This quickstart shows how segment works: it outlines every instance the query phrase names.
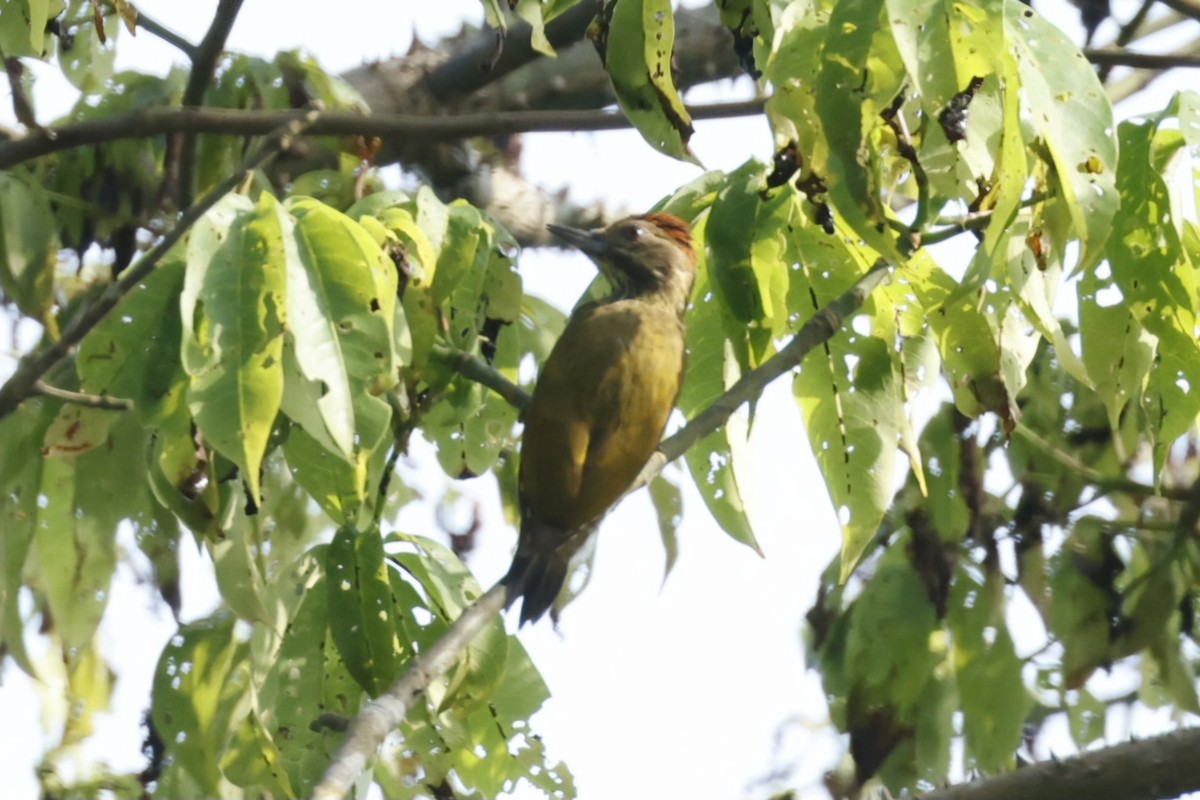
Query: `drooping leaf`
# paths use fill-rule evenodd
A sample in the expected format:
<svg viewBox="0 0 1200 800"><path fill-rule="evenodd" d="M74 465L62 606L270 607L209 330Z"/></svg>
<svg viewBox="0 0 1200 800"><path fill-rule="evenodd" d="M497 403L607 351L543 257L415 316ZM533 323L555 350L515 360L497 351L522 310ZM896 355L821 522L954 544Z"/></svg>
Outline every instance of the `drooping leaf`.
<svg viewBox="0 0 1200 800"><path fill-rule="evenodd" d="M178 409L184 399L180 390L184 376L180 355L182 336L179 303L186 268L182 260L171 259L157 268L140 284L131 290L117 307L81 343L77 364L83 388L89 393L131 399L144 422L158 422Z"/></svg>
<svg viewBox="0 0 1200 800"><path fill-rule="evenodd" d="M369 695L376 697L383 693L398 676L401 651L382 541L377 529L360 532L349 525L339 529L327 551L325 567L330 619L336 621L330 629L348 671Z"/></svg>
<svg viewBox="0 0 1200 800"><path fill-rule="evenodd" d="M1078 267L1085 270L1100 259L1119 204L1117 189L1117 144L1114 138L1112 110L1092 65L1064 34L1033 9L1009 1L1003 6L1006 37L1011 43L1019 70L1021 93L1032 126L1049 155L1054 171L1053 186L1068 206L1074 233L1082 244Z"/></svg>
<svg viewBox="0 0 1200 800"><path fill-rule="evenodd" d="M675 35L674 14L669 0L618 0L608 24L607 43L604 47L605 64L621 109L652 147L677 159L698 163L687 147L693 131L690 116L684 105L673 80L671 65Z"/></svg>
<svg viewBox="0 0 1200 800"><path fill-rule="evenodd" d="M378 247L356 222L313 200L301 198L287 205L296 222L284 248L287 258L288 339L284 354L288 380L282 403L283 410L326 448L354 461L357 451L372 451L386 431L391 409L377 395L395 383L393 346L396 297L396 272Z"/></svg>
<svg viewBox="0 0 1200 800"><path fill-rule="evenodd" d="M188 247L188 266L181 300L184 337L183 364L191 379L187 401L206 441L238 465L254 499L261 496L259 470L283 395L283 334L286 317L286 259L283 242L291 227L275 199L266 193L252 209L244 198L232 196L218 204L191 232Z"/></svg>
<svg viewBox="0 0 1200 800"><path fill-rule="evenodd" d="M15 173L0 172L0 289L16 303L21 312L50 326L55 324L48 314L53 304L54 273L59 245L54 214L44 191L23 181Z"/></svg>
<svg viewBox="0 0 1200 800"><path fill-rule="evenodd" d="M735 415L723 428L705 437L688 449L684 457L696 487L713 517L731 537L761 553L752 531L739 485L737 465L746 466L747 422ZM702 266L694 293L695 303L688 316L687 334L689 357L685 378L678 404L685 415L693 417L724 392L739 377L742 368L725 334L721 305L718 301ZM701 223L698 235L704 235Z"/></svg>
<svg viewBox="0 0 1200 800"><path fill-rule="evenodd" d="M792 389L805 421L809 440L842 527L842 581L848 577L877 530L890 501L900 422L904 419L900 370L888 341L895 314L885 293L879 293L866 302L863 319L836 334L804 359ZM789 307L809 318L862 277L861 264L848 250L836 245L817 227L805 223L797 216L790 239L789 261L794 265ZM874 324L867 322L869 316L877 317Z"/></svg>
<svg viewBox="0 0 1200 800"><path fill-rule="evenodd" d="M226 615L212 617L182 626L163 651L156 669L152 689L151 713L155 728L166 745L166 754L179 764L198 785L203 794L214 797L220 795L222 778L219 766L226 743L232 734L249 686L248 644L237 639L234 634L235 617Z"/></svg>

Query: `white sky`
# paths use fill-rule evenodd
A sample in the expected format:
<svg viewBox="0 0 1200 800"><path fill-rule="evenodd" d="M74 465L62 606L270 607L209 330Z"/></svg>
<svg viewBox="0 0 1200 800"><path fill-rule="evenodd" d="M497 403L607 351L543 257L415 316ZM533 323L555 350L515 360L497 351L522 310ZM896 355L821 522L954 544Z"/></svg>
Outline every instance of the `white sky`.
<svg viewBox="0 0 1200 800"><path fill-rule="evenodd" d="M743 483L765 559L729 539L713 524L686 477L680 558L670 579L662 586L663 553L649 500L643 492L622 504L602 526L594 577L585 594L565 611L559 635L546 622L520 633L554 695L533 723L552 755L570 764L581 798L676 797L732 798L769 793L753 782L781 764L803 761L786 784L801 787L801 797L825 797L819 777L837 761L840 743L826 728L823 694L815 674L804 670L800 637L804 613L813 601L818 575L838 549L838 527L785 380L772 387L763 398L751 444L756 472ZM230 37L229 48L268 55L284 48L305 47L331 72L407 52L414 29L426 43L458 29L461 19L481 19L478 0L415 3L350 0L329 4L282 4L248 0ZM522 161L528 178L550 190L569 184L572 198L643 210L700 172L652 151L635 132L528 136ZM101 634L103 649L120 674L112 712L98 719L95 749L115 770L141 769L139 717L145 707L155 660L175 625L129 566L121 566ZM35 686L9 663L2 674L0 752L6 752L5 797L36 797L32 767L50 740L36 735L40 700ZM692 147L708 168L732 169L752 156L769 159L773 145L764 120L698 122ZM526 252L520 264L527 289L568 308L595 272L582 256ZM488 478L463 487L482 494L485 525L470 565L485 586L506 570L516 533L504 524ZM194 41L203 36L215 1L142 0L140 9ZM191 620L209 613L216 593L206 559L185 546L184 617ZM179 58L175 51L144 32L134 39L124 34L118 46L119 65L157 72ZM43 120L66 110L74 98L53 67L40 70L37 97ZM417 453L408 472L428 487L439 486L440 470L428 451ZM748 80L688 95L691 103L752 89ZM403 517L411 532L433 533L430 516L414 512ZM0 97L0 122L12 121L6 90ZM1054 20L1075 31L1073 11ZM0 359L0 376L12 369Z"/></svg>

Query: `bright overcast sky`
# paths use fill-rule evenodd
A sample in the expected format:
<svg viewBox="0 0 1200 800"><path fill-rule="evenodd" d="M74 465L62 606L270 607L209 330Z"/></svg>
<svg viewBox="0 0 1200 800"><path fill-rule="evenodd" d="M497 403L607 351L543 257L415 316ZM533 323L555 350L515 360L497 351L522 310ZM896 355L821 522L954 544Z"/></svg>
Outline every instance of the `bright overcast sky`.
<svg viewBox="0 0 1200 800"><path fill-rule="evenodd" d="M788 784L800 786L805 797L824 797L818 779L837 760L838 740L824 727L826 711L818 679L804 670L801 640L803 615L814 599L817 577L838 549L838 526L784 379L760 403L752 444L754 473L742 477L763 559L729 539L714 525L687 479L679 563L663 586L663 553L652 508L644 492L627 500L602 526L593 580L582 597L565 611L558 634L546 622L520 633L554 695L533 723L553 756L569 763L582 798L655 797L737 798L768 793L754 782L782 764L804 761ZM284 4L248 0L230 37L229 48L269 56L283 48L306 47L332 72L407 52L414 30L425 43L457 30L462 20L481 20L478 0L415 3L344 0L336 4ZM700 171L654 152L633 132L526 136L522 162L527 177L549 190L569 185L572 198L642 211ZM113 713L98 720L95 751L118 771L142 768L140 717L147 701L154 662L175 625L148 585L136 580L150 571L127 534L121 539L136 568L121 567L101 633L102 647L119 674ZM0 752L6 753L5 797L35 797L32 767L49 740L36 736L39 703L28 679L9 662L2 674ZM752 156L769 159L773 145L764 119L699 123L691 146L707 168L733 169ZM568 308L595 273L583 256L527 252L519 262L528 290ZM482 501L485 524L470 565L485 586L504 573L516 536L504 523L490 477L459 486ZM143 0L140 9L194 41L202 37L216 2ZM216 598L208 559L185 546L184 621L208 615ZM144 32L133 39L122 32L118 65L162 73L178 53ZM74 97L54 69L42 69L36 95L43 122L68 108ZM436 492L441 478L435 458L424 448L410 460L406 475ZM745 79L687 96L689 104L753 90ZM428 506L401 517L407 532L435 534ZM6 89L0 99L0 121L12 123ZM0 361L0 377L11 372L11 361ZM1070 12L1055 21L1075 24Z"/></svg>

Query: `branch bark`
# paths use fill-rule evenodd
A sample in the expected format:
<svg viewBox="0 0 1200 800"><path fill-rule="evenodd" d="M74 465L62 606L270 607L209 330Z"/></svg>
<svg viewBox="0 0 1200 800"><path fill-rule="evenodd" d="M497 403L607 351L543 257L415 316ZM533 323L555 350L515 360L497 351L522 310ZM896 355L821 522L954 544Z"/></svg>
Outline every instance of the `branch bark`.
<svg viewBox="0 0 1200 800"><path fill-rule="evenodd" d="M0 169L6 169L44 155L89 145L182 132L253 136L267 134L296 116L294 111L264 111L182 107L176 108L158 107L53 127L12 141L0 142ZM325 112L307 130L312 135L329 135L403 137L413 141L434 142L480 136L491 136L530 132L564 132L626 129L632 125L620 112L595 110L591 111L535 111L492 114L485 113L436 118L408 115L366 115L344 112ZM763 100L750 100L691 107L694 119L703 120L745 116L761 112Z"/></svg>
<svg viewBox="0 0 1200 800"><path fill-rule="evenodd" d="M1157 800L1176 797L1200 788L1200 729L1189 729L1142 740L1127 742L1066 759L1041 762L1008 773L923 794L919 800L1057 800L1064 797L1085 798L1092 800Z"/></svg>

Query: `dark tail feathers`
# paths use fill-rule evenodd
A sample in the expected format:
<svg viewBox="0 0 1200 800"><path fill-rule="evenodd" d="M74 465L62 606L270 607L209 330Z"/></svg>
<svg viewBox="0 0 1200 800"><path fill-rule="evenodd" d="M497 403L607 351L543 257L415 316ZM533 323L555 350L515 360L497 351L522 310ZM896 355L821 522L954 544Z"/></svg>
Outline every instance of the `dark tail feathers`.
<svg viewBox="0 0 1200 800"><path fill-rule="evenodd" d="M561 545L568 536L560 530L527 517L522 526L519 544L511 566L503 581L509 592L508 603L510 607L518 598L523 598L519 624L537 621L552 607L566 579L571 553Z"/></svg>

